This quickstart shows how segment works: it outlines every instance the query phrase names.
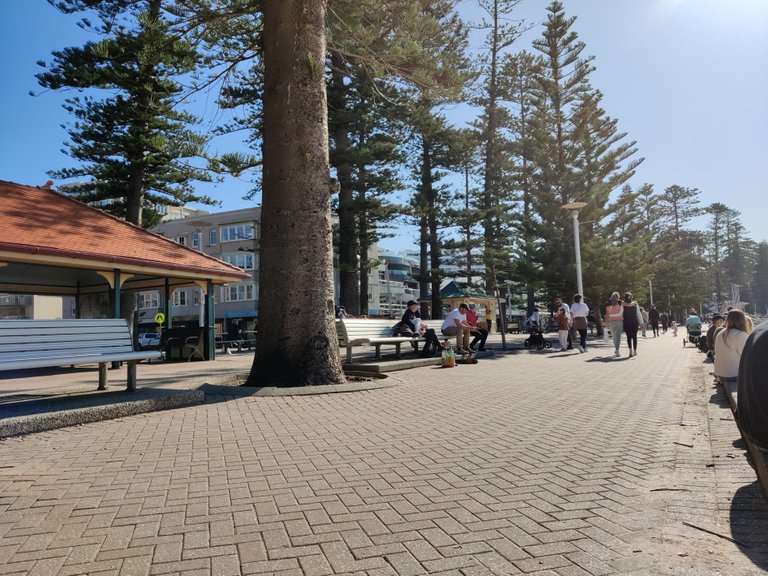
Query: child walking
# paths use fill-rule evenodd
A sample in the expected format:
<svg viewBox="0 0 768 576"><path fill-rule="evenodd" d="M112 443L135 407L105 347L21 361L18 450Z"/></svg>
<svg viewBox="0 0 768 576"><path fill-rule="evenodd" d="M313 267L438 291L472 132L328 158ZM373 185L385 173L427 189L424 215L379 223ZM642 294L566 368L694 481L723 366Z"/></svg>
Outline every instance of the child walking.
<svg viewBox="0 0 768 576"><path fill-rule="evenodd" d="M565 309L561 307L558 312L555 318L558 328L558 338L560 345L560 351L563 351L567 349L567 344L569 332L569 319Z"/></svg>

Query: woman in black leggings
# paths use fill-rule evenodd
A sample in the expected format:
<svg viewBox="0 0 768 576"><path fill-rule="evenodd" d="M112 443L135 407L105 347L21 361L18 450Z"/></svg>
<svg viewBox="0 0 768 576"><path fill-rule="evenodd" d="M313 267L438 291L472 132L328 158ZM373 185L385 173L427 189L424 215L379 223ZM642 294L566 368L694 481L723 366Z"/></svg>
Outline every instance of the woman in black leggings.
<svg viewBox="0 0 768 576"><path fill-rule="evenodd" d="M627 338L627 342L629 349L629 357L637 356L637 335L641 320L639 308L633 299L633 295L629 292L624 294L623 305L623 328Z"/></svg>

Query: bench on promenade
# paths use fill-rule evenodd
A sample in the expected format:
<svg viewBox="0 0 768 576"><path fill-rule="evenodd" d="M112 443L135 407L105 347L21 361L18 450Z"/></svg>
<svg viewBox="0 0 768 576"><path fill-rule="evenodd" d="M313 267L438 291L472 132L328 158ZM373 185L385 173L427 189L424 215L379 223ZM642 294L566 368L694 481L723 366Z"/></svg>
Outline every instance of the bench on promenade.
<svg viewBox="0 0 768 576"><path fill-rule="evenodd" d="M742 438L746 445L751 458L758 478L763 488L764 495L768 500L768 451L759 447L749 440L743 432L739 423L738 412L737 408L738 404L737 398L738 382L736 379L721 379L716 377L715 380L723 389L729 401L735 421L741 434Z"/></svg>
<svg viewBox="0 0 768 576"><path fill-rule="evenodd" d="M381 346L386 345L391 345L395 347L395 354L396 358L401 358L401 345L405 343L414 345L417 352L419 343L427 340L422 337L393 336L394 326L398 321L383 319L368 319L344 318L336 321L337 334L340 346L346 348L346 363L352 363L352 349L357 346L369 345L375 347L375 358L381 358Z"/></svg>
<svg viewBox="0 0 768 576"><path fill-rule="evenodd" d="M127 362L127 390L134 391L136 387L136 365L139 361L161 358L161 351L135 351L130 331L124 319L74 319L70 320L0 320L0 371L19 370L47 367L99 364L99 390L107 389L107 362Z"/></svg>

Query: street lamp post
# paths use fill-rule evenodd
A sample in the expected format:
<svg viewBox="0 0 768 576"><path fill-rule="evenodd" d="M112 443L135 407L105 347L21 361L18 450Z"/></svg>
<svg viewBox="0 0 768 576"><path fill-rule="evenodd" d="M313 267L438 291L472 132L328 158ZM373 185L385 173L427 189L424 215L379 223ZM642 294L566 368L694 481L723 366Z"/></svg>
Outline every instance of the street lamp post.
<svg viewBox="0 0 768 576"><path fill-rule="evenodd" d="M580 248L579 225L578 215L580 210L587 206L587 202L573 202L562 206L563 209L567 210L571 213L573 220L576 267L577 281L577 289L578 293L584 296L582 279L581 258Z"/></svg>

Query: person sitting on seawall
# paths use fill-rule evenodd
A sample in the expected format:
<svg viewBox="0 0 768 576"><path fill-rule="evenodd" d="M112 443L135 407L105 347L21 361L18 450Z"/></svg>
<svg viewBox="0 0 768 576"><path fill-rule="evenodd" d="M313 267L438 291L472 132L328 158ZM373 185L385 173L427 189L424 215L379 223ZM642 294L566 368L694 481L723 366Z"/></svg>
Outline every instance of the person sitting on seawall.
<svg viewBox="0 0 768 576"><path fill-rule="evenodd" d="M488 331L478 326L477 316L474 310L474 304L470 304L465 315L467 319L467 323L473 328L470 333L473 339L469 346L470 350L475 351L473 350L485 351L485 345L488 335ZM479 341L479 347L476 347Z"/></svg>
<svg viewBox="0 0 768 576"><path fill-rule="evenodd" d="M471 326L467 323L466 312L469 309L467 303L461 303L457 309L451 311L445 318L441 327L442 334L448 336L456 336L456 352L463 354L467 354L471 352L469 346L470 334L472 330Z"/></svg>
<svg viewBox="0 0 768 576"><path fill-rule="evenodd" d="M746 341L751 330L751 324L743 310L733 309L728 312L725 322L725 329L719 332L715 339L715 352L714 373L716 378L722 381L734 381L738 378L739 364Z"/></svg>
<svg viewBox="0 0 768 576"><path fill-rule="evenodd" d="M707 358L714 358L715 352L714 350L715 346L715 340L717 329L723 325L724 321L724 317L719 313L714 313L712 317L712 322L708 329L706 334L707 352Z"/></svg>
<svg viewBox="0 0 768 576"><path fill-rule="evenodd" d="M442 352L442 347L435 333L434 329L429 328L427 324L421 320L419 310L419 304L412 300L407 303L405 311L401 320L394 328L394 335L399 336L414 337L421 336L426 339L422 352L420 353L421 357L439 356Z"/></svg>
<svg viewBox="0 0 768 576"><path fill-rule="evenodd" d="M768 450L768 322L764 322L750 333L744 345L738 371L737 411L736 416L740 428L747 438L764 451Z"/></svg>
<svg viewBox="0 0 768 576"><path fill-rule="evenodd" d="M589 308L583 301L582 295L576 294L574 296L573 303L570 308L572 319L573 328L578 332L580 340L578 347L579 351L582 353L586 352L586 342L588 326L587 317L589 313Z"/></svg>

